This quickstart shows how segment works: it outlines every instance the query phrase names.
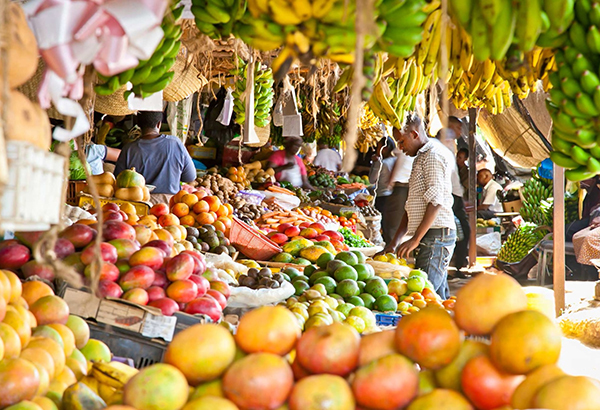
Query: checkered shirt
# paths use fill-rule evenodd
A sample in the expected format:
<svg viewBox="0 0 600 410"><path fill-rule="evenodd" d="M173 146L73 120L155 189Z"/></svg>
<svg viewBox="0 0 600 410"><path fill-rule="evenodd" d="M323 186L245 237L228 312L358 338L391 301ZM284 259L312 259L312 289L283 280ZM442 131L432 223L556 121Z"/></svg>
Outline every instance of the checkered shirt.
<svg viewBox="0 0 600 410"><path fill-rule="evenodd" d="M448 149L440 142L431 138L418 152L414 161L409 181L409 190L406 208L408 216L408 225L407 234L413 235L422 221L428 204L442 205L433 223L431 228L446 228L457 229L452 208L453 204L451 174L454 159Z"/></svg>

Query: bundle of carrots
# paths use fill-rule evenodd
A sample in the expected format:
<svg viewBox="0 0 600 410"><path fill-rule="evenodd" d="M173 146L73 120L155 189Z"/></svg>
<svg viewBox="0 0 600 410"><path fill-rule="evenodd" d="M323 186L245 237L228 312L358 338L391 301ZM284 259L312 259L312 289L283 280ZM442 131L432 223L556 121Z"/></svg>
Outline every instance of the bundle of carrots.
<svg viewBox="0 0 600 410"><path fill-rule="evenodd" d="M281 187L273 185L272 185L267 188L267 189L272 192L277 193L289 195L294 195L295 197L295 193L292 191L288 189Z"/></svg>
<svg viewBox="0 0 600 410"><path fill-rule="evenodd" d="M292 225L297 226L304 222L312 223L316 222L314 218L309 217L301 213L294 211L286 211L282 212L270 212L263 214L260 218L255 221L257 225L260 229L270 228L275 229L281 224L287 223Z"/></svg>
<svg viewBox="0 0 600 410"><path fill-rule="evenodd" d="M336 186L340 189L362 189L366 188L366 185L361 183L351 183L349 184L344 184L338 185Z"/></svg>

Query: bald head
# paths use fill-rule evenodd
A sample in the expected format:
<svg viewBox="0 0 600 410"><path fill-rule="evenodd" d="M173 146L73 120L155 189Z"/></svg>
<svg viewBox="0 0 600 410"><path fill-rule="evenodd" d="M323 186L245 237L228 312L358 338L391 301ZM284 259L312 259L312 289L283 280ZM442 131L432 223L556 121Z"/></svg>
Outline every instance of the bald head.
<svg viewBox="0 0 600 410"><path fill-rule="evenodd" d="M482 186L482 187L486 185L490 180L492 180L493 176L492 172L488 169L481 169L477 174L477 179L478 185Z"/></svg>

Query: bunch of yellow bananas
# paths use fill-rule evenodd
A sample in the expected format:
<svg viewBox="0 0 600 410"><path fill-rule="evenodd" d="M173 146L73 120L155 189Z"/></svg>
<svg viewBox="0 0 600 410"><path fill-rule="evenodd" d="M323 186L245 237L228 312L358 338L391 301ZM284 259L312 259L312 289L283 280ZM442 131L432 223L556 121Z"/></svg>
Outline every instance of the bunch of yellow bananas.
<svg viewBox="0 0 600 410"><path fill-rule="evenodd" d="M118 362L111 362L107 363L101 362L90 363L90 369L87 376L83 377L81 381L108 404L118 403L122 397L122 391L125 384L138 373L138 370L125 364Z"/></svg>
<svg viewBox="0 0 600 410"><path fill-rule="evenodd" d="M361 114L359 122L359 128L366 130L371 128L375 126L379 123L379 119L375 115L368 105L364 104L361 110Z"/></svg>
<svg viewBox="0 0 600 410"><path fill-rule="evenodd" d="M526 98L530 92L537 92L539 88L540 82L544 91L549 90L552 86L550 82L550 73L556 69L556 65L553 50L548 48L543 49L536 46L532 51L523 54L519 52L515 58L507 58L496 64L497 71L503 78L509 82L512 92L520 99Z"/></svg>
<svg viewBox="0 0 600 410"><path fill-rule="evenodd" d="M355 149L362 153L368 152L370 148L374 148L377 144L379 140L383 137L383 132L381 127L377 123L375 126L368 128L358 130L357 140L355 145Z"/></svg>

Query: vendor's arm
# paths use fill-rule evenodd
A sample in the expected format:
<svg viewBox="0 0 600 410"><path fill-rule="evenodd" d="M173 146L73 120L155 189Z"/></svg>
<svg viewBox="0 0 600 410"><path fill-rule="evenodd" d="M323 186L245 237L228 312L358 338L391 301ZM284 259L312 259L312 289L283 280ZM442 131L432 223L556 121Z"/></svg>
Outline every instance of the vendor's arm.
<svg viewBox="0 0 600 410"><path fill-rule="evenodd" d="M123 149L120 153L116 162L114 173L115 177L117 175L124 170L127 169L127 150Z"/></svg>
<svg viewBox="0 0 600 410"><path fill-rule="evenodd" d="M288 169L293 168L294 164L290 162L279 166L269 161L267 166L273 169L275 173L279 173L280 172Z"/></svg>
<svg viewBox="0 0 600 410"><path fill-rule="evenodd" d="M410 252L417 248L421 240L430 228L438 214L441 207L442 206L438 204L428 203L424 216L422 220L413 237L400 245L397 251L398 257L403 258L407 258Z"/></svg>
<svg viewBox="0 0 600 410"><path fill-rule="evenodd" d="M391 172L391 174L392 176L397 175L397 174L403 165L401 160L396 160L394 164L394 166ZM390 178L387 189L391 190L392 189L395 182Z"/></svg>
<svg viewBox="0 0 600 410"><path fill-rule="evenodd" d="M121 150L116 148L107 147L106 150L107 150L106 155L106 160L112 162L116 162L118 159L121 152Z"/></svg>
<svg viewBox="0 0 600 410"><path fill-rule="evenodd" d="M184 151L184 167L181 176L181 181L186 183L190 183L194 181L197 177L195 165L194 165L193 161L187 152L188 151Z"/></svg>

